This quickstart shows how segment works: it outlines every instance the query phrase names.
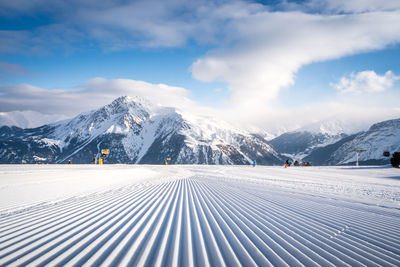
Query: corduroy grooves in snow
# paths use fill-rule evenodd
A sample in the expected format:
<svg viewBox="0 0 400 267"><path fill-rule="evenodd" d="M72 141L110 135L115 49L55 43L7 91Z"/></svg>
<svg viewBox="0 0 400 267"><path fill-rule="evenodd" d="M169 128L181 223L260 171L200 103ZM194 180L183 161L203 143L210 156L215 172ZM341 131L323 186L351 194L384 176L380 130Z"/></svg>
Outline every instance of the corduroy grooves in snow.
<svg viewBox="0 0 400 267"><path fill-rule="evenodd" d="M363 265L400 266L400 174L398 170L385 167L322 167L298 168L234 166L187 166L71 165L19 165L0 165L0 266L270 266L319 266L358 266Z"/></svg>

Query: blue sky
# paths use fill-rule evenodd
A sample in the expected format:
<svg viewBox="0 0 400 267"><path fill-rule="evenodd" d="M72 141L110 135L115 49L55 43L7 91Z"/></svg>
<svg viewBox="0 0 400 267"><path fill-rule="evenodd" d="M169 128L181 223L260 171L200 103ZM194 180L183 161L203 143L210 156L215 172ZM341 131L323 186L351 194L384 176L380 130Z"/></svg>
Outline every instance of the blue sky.
<svg viewBox="0 0 400 267"><path fill-rule="evenodd" d="M336 0L282 1L184 1L180 0L162 1L140 1L110 0L99 2L91 0L80 1L16 0L0 2L0 112L32 110L45 114L73 115L106 104L122 94L143 96L154 102L222 118L241 125L256 126L273 132L279 129L291 129L329 118L364 121L365 126L375 121L400 117L400 97L400 3L396 1L359 0L355 1Z"/></svg>

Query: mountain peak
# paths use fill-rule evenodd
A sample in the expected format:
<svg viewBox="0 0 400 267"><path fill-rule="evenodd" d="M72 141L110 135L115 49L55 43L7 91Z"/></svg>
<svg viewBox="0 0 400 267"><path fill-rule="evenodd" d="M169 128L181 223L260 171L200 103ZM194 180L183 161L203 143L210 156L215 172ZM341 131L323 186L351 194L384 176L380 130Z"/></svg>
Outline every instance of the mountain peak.
<svg viewBox="0 0 400 267"><path fill-rule="evenodd" d="M138 102L150 102L144 98L137 96L130 96L124 95L126 96L121 96L115 99L112 103L121 103Z"/></svg>
<svg viewBox="0 0 400 267"><path fill-rule="evenodd" d="M103 148L108 148L112 152L106 161L110 163L140 163L163 164L167 158L172 158L171 163L190 164L248 164L254 160L261 164L280 164L284 159L263 139L234 129L222 122L176 111L176 109L154 105L142 98L123 96L116 99L111 103L96 110L81 114L70 120L42 128L33 129L29 131L20 129L21 133L14 130L5 137L0 136L0 141L11 142L6 148L6 152L0 148L0 153L12 155L22 144L26 144L26 148L30 154L24 153L5 162L20 162L24 160L28 162L33 162L33 156L45 157L47 162L60 163L70 159L77 163L86 163L91 162L93 156ZM14 140L6 139L10 136L14 136ZM29 134L29 140L25 140L26 135ZM10 144L18 144L15 148Z"/></svg>
<svg viewBox="0 0 400 267"><path fill-rule="evenodd" d="M137 97L126 96L122 96L115 99L115 100L111 102L108 106L113 107L130 104L140 104L143 102L150 102L144 99L145 98Z"/></svg>
<svg viewBox="0 0 400 267"><path fill-rule="evenodd" d="M106 106L108 108L114 110L118 112L123 111L129 111L133 109L139 110L138 109L146 111L148 113L155 110L156 106L153 104L148 100L144 98L136 96L121 96L114 100L113 102Z"/></svg>
<svg viewBox="0 0 400 267"><path fill-rule="evenodd" d="M127 96L121 96L119 97L114 100L113 100L111 104L118 105L116 104L121 104L131 102L134 100L131 97Z"/></svg>
<svg viewBox="0 0 400 267"><path fill-rule="evenodd" d="M324 119L326 120L316 122L305 126L300 129L296 130L298 132L303 132L301 131L309 132L313 134L321 134L335 136L333 135L338 135L342 134L346 132L345 128L346 128L345 122L336 118L332 118L328 119Z"/></svg>

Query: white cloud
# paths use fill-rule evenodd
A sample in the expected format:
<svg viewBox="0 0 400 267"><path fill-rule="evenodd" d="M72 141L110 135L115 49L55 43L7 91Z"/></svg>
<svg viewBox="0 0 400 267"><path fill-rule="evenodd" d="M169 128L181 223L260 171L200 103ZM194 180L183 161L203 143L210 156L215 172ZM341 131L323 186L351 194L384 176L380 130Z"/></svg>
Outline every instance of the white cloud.
<svg viewBox="0 0 400 267"><path fill-rule="evenodd" d="M0 126L6 125L9 126L15 126L23 128L32 128L41 126L45 124L52 123L68 118L66 116L59 114L45 114L38 112L26 110L23 111L0 112Z"/></svg>
<svg viewBox="0 0 400 267"><path fill-rule="evenodd" d="M176 107L188 110L200 109L199 105L188 98L188 91L184 88L160 84L153 84L142 81L131 80L127 79L113 79L109 80L102 78L95 78L90 80L78 90L64 90L56 89L50 90L37 87L28 84L10 85L0 85L0 112L6 112L20 110L31 110L46 114L60 114L68 116L76 115L81 112L97 108L111 102L116 98L124 95L133 96L140 96L148 99L157 104Z"/></svg>
<svg viewBox="0 0 400 267"><path fill-rule="evenodd" d="M333 12L358 12L381 11L388 11L393 10L400 9L400 1L396 0L384 0L386 1L378 0L350 0L352 1L346 0L311 0L305 5L309 8L317 9L322 10Z"/></svg>
<svg viewBox="0 0 400 267"><path fill-rule="evenodd" d="M104 1L84 0L59 1L43 0L18 0L0 2L0 13L6 16L31 15L49 15L49 22L27 31L0 31L0 52L13 53L21 51L28 53L61 48L68 51L87 46L101 47L107 50L117 50L141 47L151 48L180 47L192 42L196 45L206 45L213 48L205 55L194 62L190 68L194 78L206 82L216 80L226 82L231 92L231 109L218 111L235 122L272 126L278 128L282 125L299 124L308 117L321 117L333 114L338 107L351 112L354 103L339 104L343 99L332 101L338 105L317 104L312 107L276 109L273 99L277 97L283 88L295 83L295 74L304 65L383 48L400 42L400 6L398 1L358 0L354 1L336 0L308 1L304 7L285 1L275 9L257 3L237 0L229 1L186 1L182 0L164 1L128 1L108 0ZM78 91L59 90L47 90L30 85L0 86L0 110L30 109L45 112L57 112L71 115L106 104L121 95L139 95L162 104L190 109L199 106L188 98L188 91L183 88L123 79L109 80L99 78L90 80ZM357 102L357 107L368 112L368 108ZM328 111L325 106L333 106ZM297 120L290 120L295 115ZM380 103L377 108L383 108Z"/></svg>
<svg viewBox="0 0 400 267"><path fill-rule="evenodd" d="M272 99L276 97L282 88L293 84L296 72L305 64L332 59L372 50L381 49L389 45L400 41L400 11L372 12L359 14L333 15L310 14L298 12L274 12L262 11L244 17L231 23L231 27L235 29L232 45L213 50L203 57L194 62L191 68L194 78L206 82L216 80L227 82L230 90L233 92L232 103L237 106L250 111L252 106L257 106L258 113L260 106L266 106Z"/></svg>
<svg viewBox="0 0 400 267"><path fill-rule="evenodd" d="M78 90L49 90L26 84L8 86L0 85L0 112L12 112L7 114L0 114L0 124L5 121L9 124L13 121L18 121L21 125L38 126L42 122L47 122L73 116L83 112L98 108L109 103L118 97L123 95L144 97L156 104L179 108L185 111L212 117L224 119L240 128L263 129L273 134L277 134L290 130L294 130L308 124L330 118L336 118L344 120L351 126L347 129L349 133L364 130L375 122L400 117L400 108L396 99L400 99L400 91L387 96L368 98L361 96L357 97L357 101L352 98L342 98L334 99L330 102L318 103L301 107L280 108L271 106L265 107L252 107L254 111L258 109L260 112L253 112L251 117L247 112L239 110L234 106L226 108L207 108L190 99L188 95L189 91L183 88L160 84L153 84L142 81L123 79L112 79L96 78L90 80ZM29 121L23 122L24 118L29 118Z"/></svg>
<svg viewBox="0 0 400 267"><path fill-rule="evenodd" d="M334 88L338 90L342 94L358 94L367 93L382 92L386 90L391 89L395 81L400 79L400 76L394 75L392 71L388 71L383 75L378 75L373 71L369 70L356 73L352 73L349 77L342 77L339 83L335 84L331 84Z"/></svg>
<svg viewBox="0 0 400 267"><path fill-rule="evenodd" d="M172 0L168 1L148 0L123 1L117 0L106 0L101 2L90 0L55 1L49 0L17 0L13 1L0 1L0 14L11 18L19 16L40 17L50 18L47 22L38 20L38 25L33 27L28 31L0 31L0 40L4 40L0 46L0 52L25 52L32 49L56 51L69 51L73 46L76 50L85 45L101 47L105 50L123 50L141 47L150 48L181 47L190 42L198 44L220 44L226 36L225 32L230 29L224 27L226 21L237 19L256 9L261 9L262 5L239 0L223 1L214 0L200 1Z"/></svg>
<svg viewBox="0 0 400 267"><path fill-rule="evenodd" d="M242 128L261 129L271 134L278 135L288 131L293 131L313 123L317 123L322 121L335 119L345 122L344 129L347 134L350 134L365 130L374 123L391 119L400 118L400 106L394 102L378 103L370 99L366 101L364 98L360 98L359 101L343 101L340 99L334 99L328 102L322 102L300 107L289 107L285 108L279 107L274 107L266 108L250 117L235 110L224 110L219 113L221 117ZM392 98L400 99L400 94L394 94Z"/></svg>

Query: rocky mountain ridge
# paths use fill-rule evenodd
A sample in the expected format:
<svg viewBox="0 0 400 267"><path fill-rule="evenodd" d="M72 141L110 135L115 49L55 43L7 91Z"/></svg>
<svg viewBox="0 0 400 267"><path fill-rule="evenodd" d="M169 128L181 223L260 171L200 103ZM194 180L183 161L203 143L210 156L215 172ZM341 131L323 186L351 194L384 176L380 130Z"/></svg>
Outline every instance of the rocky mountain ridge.
<svg viewBox="0 0 400 267"><path fill-rule="evenodd" d="M31 129L24 129L4 126L0 128L0 163L64 163L70 160L75 163L91 163L94 156L103 148L108 148L111 152L106 161L110 163L153 164L163 164L167 158L171 158L171 163L182 164L250 164L254 159L260 164L271 165L280 164L286 159L272 148L266 140L259 136L233 128L226 123L209 118L186 114L174 108L160 107L140 98L120 97L102 108L81 114L72 119L46 125Z"/></svg>
<svg viewBox="0 0 400 267"><path fill-rule="evenodd" d="M185 113L174 108L157 106L142 98L120 97L104 107L78 115L74 118L33 128L24 129L6 126L0 127L0 163L64 163L70 160L75 163L91 163L94 156L103 148L108 148L112 152L105 162L112 163L145 164L163 164L167 158L172 158L170 163L183 164L250 164L255 160L262 165L282 165L287 158L302 161L309 161L313 165L343 165L354 164L356 155L351 150L356 149L366 150L359 155L360 164L387 164L388 158L382 155L386 150L391 154L396 151L400 151L400 119L390 120L374 124L367 131L349 135L342 132L339 124L330 122L324 128L317 124L301 131L285 133L269 141L263 136L238 129L222 121L211 118Z"/></svg>

